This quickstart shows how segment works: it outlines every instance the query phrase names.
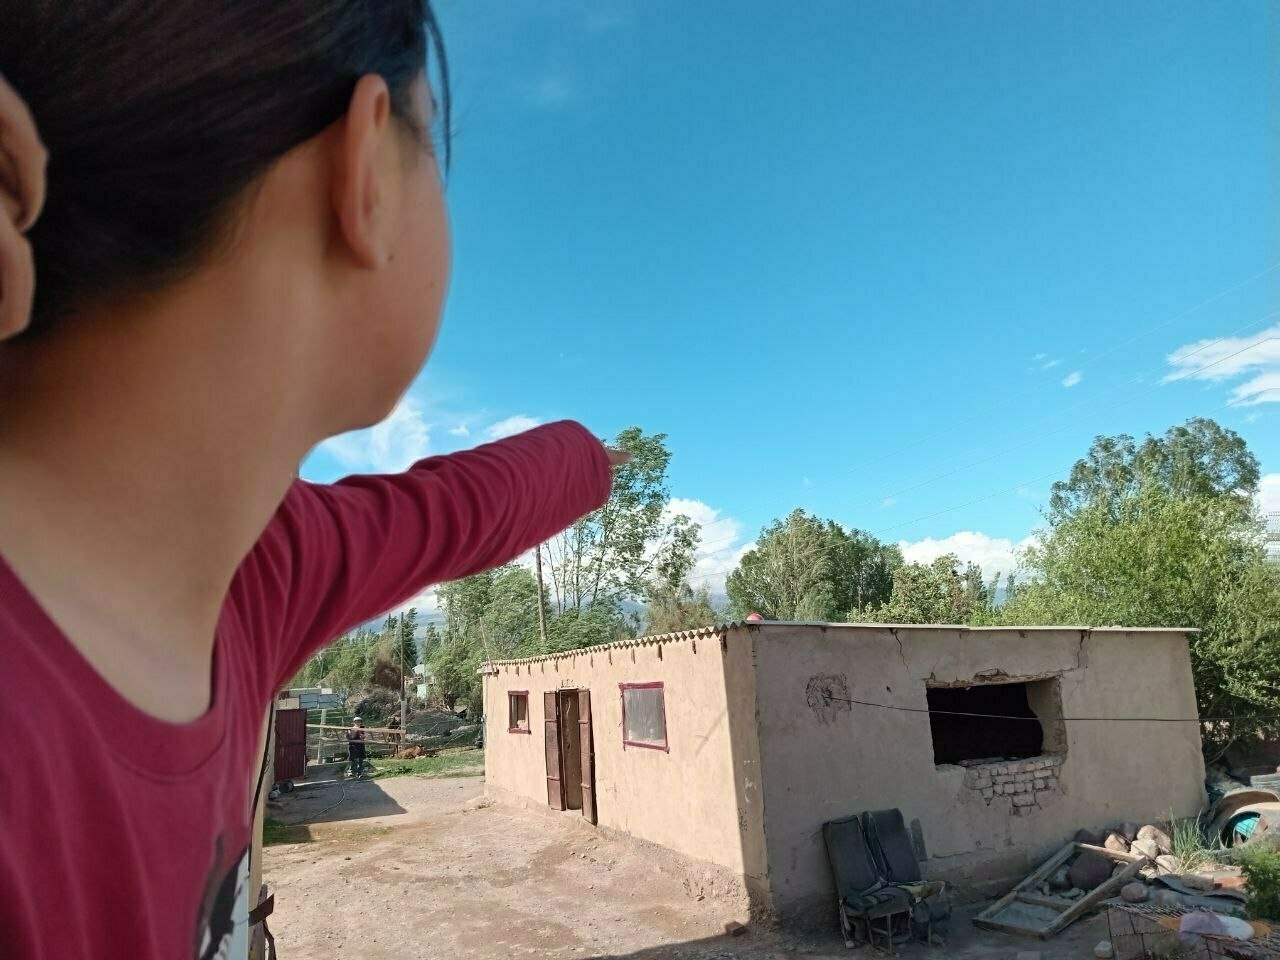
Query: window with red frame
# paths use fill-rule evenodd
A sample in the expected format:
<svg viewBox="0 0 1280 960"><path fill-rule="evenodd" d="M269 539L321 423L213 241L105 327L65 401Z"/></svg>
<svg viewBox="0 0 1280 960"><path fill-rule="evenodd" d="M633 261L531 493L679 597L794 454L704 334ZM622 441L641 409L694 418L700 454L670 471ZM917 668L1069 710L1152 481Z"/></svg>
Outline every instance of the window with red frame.
<svg viewBox="0 0 1280 960"><path fill-rule="evenodd" d="M622 701L624 745L665 751L669 750L666 722L664 685L660 682L633 684L620 684Z"/></svg>
<svg viewBox="0 0 1280 960"><path fill-rule="evenodd" d="M509 691L508 697L509 709L509 719L508 732L512 733L531 734L530 728L527 691Z"/></svg>

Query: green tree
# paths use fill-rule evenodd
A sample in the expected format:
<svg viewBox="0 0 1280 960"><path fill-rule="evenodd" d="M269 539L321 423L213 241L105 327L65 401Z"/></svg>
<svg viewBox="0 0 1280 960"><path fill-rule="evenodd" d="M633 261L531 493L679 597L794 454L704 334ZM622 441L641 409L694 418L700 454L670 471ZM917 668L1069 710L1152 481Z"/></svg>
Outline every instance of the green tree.
<svg viewBox="0 0 1280 960"><path fill-rule="evenodd" d="M428 657L438 693L449 707L460 701L477 711L480 707L481 683L477 672L483 661L508 659L542 652L538 629L537 588L533 575L525 568L514 563L440 586L438 596L445 619L445 631L437 636L432 628L428 636Z"/></svg>
<svg viewBox="0 0 1280 960"><path fill-rule="evenodd" d="M967 624L986 617L992 603L992 589L983 581L981 569L977 564L969 563L962 568L956 555L949 554L938 557L930 564L908 563L894 570L892 592L888 601L881 607L863 612L864 619L876 622L914 624Z"/></svg>
<svg viewBox="0 0 1280 960"><path fill-rule="evenodd" d="M755 548L744 555L737 568L727 577L726 586L732 616L742 617L754 611L769 619L834 621L845 618L851 612L877 607L887 601L892 589L893 571L902 561L897 547L883 544L869 534L856 530L846 530L835 521L824 521L799 509L763 529Z"/></svg>
<svg viewBox="0 0 1280 960"><path fill-rule="evenodd" d="M1191 638L1192 661L1201 716L1231 718L1204 726L1207 751L1215 755L1236 738L1277 728L1266 716L1280 712L1280 572L1265 563L1262 526L1252 507L1258 476L1257 462L1237 435L1207 420L1195 420L1135 447L1127 437L1099 438L1066 483L1056 488L1048 519L1050 524L1023 558L1033 578L1020 584L998 613L1004 623L1191 627L1201 631Z"/></svg>
<svg viewBox="0 0 1280 960"><path fill-rule="evenodd" d="M631 454L630 462L614 471L612 492L606 504L546 543L551 608L555 614L603 608L620 608L626 601L645 598L653 582L678 583L691 566L699 540L699 527L683 515L669 516L666 509L670 499L666 476L671 457L665 443L666 434L644 435L639 427L622 431L611 445Z"/></svg>
<svg viewBox="0 0 1280 960"><path fill-rule="evenodd" d="M412 607L401 614L397 628L398 642L398 652L406 675L411 675L414 667L419 663L417 632L418 632L418 612L416 608Z"/></svg>
<svg viewBox="0 0 1280 960"><path fill-rule="evenodd" d="M643 632L648 635L656 635L711 626L720 618L720 613L713 604L709 590L705 586L696 590L686 581L673 586L666 584L656 584L651 588L645 609Z"/></svg>
<svg viewBox="0 0 1280 960"><path fill-rule="evenodd" d="M1239 521L1252 517L1260 472L1258 461L1238 434L1208 418L1192 418L1182 425L1170 428L1161 438L1148 435L1140 444L1128 435L1097 437L1084 458L1076 462L1068 480L1053 484L1048 516L1051 526L1087 507L1096 506L1115 519L1126 501L1145 489L1156 489L1173 498L1211 499L1232 506Z"/></svg>

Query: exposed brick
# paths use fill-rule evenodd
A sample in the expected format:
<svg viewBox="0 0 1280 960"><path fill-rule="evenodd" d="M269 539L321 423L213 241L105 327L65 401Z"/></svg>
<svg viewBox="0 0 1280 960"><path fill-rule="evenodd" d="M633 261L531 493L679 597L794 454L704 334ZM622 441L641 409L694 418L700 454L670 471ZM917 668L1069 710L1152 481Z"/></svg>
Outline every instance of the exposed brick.
<svg viewBox="0 0 1280 960"><path fill-rule="evenodd" d="M989 801L993 799L994 795L994 789L991 787L986 787L981 790L981 793L984 799Z"/></svg>
<svg viewBox="0 0 1280 960"><path fill-rule="evenodd" d="M1021 794L1013 798L1013 803L1015 807L1024 807L1034 805L1036 802L1034 797L1029 794Z"/></svg>
<svg viewBox="0 0 1280 960"><path fill-rule="evenodd" d="M1047 784L1045 780L1041 779L1034 780L1034 789L1038 791L1046 789Z"/></svg>

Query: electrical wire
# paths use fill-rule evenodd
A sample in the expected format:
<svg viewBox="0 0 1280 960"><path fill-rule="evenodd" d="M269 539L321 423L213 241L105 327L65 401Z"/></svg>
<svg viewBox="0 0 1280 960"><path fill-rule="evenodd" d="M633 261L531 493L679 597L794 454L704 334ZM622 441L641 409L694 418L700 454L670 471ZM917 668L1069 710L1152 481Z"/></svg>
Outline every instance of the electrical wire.
<svg viewBox="0 0 1280 960"><path fill-rule="evenodd" d="M910 713L1001 720L1043 722L1105 722L1109 723L1130 722L1159 723L1197 723L1224 722L1240 720L1280 720L1280 715L1237 717L1206 717L1184 718L1152 717L1099 717L1093 716L1071 717L1062 716L1054 717L1020 716L931 709L880 703L840 697L824 693L824 701L829 702L835 701L855 705Z"/></svg>

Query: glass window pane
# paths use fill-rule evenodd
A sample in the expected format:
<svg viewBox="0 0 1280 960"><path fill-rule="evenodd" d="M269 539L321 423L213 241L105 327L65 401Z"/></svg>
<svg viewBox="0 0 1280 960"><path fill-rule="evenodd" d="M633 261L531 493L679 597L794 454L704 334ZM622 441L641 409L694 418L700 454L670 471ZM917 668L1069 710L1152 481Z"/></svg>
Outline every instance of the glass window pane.
<svg viewBox="0 0 1280 960"><path fill-rule="evenodd" d="M625 739L629 742L666 746L666 727L664 693L663 688L628 688L623 691L625 714Z"/></svg>
<svg viewBox="0 0 1280 960"><path fill-rule="evenodd" d="M523 694L509 694L509 729L528 729L527 696Z"/></svg>

